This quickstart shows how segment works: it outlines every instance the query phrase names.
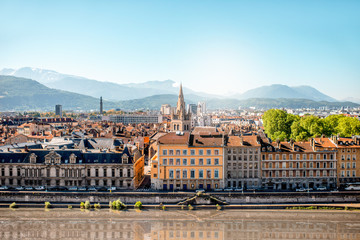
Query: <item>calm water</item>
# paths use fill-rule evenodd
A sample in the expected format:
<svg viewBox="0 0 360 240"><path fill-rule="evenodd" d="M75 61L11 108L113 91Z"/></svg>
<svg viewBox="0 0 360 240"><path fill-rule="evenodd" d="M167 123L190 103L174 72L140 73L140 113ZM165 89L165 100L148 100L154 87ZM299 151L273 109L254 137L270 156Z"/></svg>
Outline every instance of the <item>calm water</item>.
<svg viewBox="0 0 360 240"><path fill-rule="evenodd" d="M70 210L66 209L56 209L48 211L40 209L0 209L0 239L98 239L145 239L149 240L172 239L214 239L218 240L225 239L319 239L360 239L360 212L351 212L293 211L280 211L258 210L249 211L237 210L215 211L217 210L178 211L172 210L168 211L152 210L137 212L133 210L119 212L110 210L90 211L81 211L77 209Z"/></svg>

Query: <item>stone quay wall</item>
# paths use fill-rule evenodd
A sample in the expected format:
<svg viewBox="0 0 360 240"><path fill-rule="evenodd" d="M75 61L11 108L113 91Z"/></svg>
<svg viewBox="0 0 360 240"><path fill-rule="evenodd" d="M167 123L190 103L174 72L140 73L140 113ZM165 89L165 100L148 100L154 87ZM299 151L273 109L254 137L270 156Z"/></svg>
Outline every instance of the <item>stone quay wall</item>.
<svg viewBox="0 0 360 240"><path fill-rule="evenodd" d="M138 201L140 201L144 204L158 204L162 203L167 204L175 204L186 199L194 196L195 192L171 192L167 193L163 192L114 192L112 193L86 192L14 192L8 191L10 192L0 192L0 202L5 203L10 202L39 203L43 203L46 201L53 203L77 203L84 202L88 200L93 203L107 203L119 199L126 204L133 204ZM301 193L297 192L271 193L241 193L234 192L226 193L224 192L218 193L219 192L209 193L213 196L230 204L280 204L293 203L291 204L302 203L360 203L360 191L354 192L319 192Z"/></svg>

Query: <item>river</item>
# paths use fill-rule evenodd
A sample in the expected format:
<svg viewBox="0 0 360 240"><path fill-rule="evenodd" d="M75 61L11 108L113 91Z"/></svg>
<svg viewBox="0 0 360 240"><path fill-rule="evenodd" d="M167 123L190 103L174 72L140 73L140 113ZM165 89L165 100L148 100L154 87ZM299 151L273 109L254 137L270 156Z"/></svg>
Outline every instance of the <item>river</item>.
<svg viewBox="0 0 360 240"><path fill-rule="evenodd" d="M167 211L155 210L148 210L138 211L134 210L122 211L117 211L105 209L100 210L84 211L77 209L53 209L49 210L37 209L21 209L0 209L0 239L77 239L145 239L150 240L173 239L212 239L216 240L247 239L354 239L360 239L360 212L346 211L272 210L227 210L223 211L211 210L198 210L194 211L184 210L171 210Z"/></svg>

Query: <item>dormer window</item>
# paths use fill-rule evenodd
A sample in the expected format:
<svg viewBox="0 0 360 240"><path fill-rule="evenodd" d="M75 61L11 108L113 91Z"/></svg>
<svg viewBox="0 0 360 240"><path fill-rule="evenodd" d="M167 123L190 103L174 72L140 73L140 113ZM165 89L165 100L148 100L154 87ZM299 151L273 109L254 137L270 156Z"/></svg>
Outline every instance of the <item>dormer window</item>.
<svg viewBox="0 0 360 240"><path fill-rule="evenodd" d="M72 153L69 158L70 162L70 164L75 164L76 162L76 155L73 153Z"/></svg>
<svg viewBox="0 0 360 240"><path fill-rule="evenodd" d="M30 162L31 164L35 164L36 162L37 155L34 153L33 152L30 156Z"/></svg>
<svg viewBox="0 0 360 240"><path fill-rule="evenodd" d="M61 162L61 156L57 153L55 151L51 151L50 153L45 156L45 163L48 164L60 164Z"/></svg>
<svg viewBox="0 0 360 240"><path fill-rule="evenodd" d="M124 164L128 164L128 156L126 153L122 155L122 161Z"/></svg>

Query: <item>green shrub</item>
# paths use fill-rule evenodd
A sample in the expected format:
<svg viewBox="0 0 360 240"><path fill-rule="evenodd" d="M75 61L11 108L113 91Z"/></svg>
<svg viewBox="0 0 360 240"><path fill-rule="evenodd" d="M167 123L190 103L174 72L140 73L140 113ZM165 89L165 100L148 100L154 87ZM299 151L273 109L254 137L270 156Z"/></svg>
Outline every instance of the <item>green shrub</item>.
<svg viewBox="0 0 360 240"><path fill-rule="evenodd" d="M109 204L109 208L116 210L126 209L126 205L123 203L118 199L118 200L111 202L110 200Z"/></svg>
<svg viewBox="0 0 360 240"><path fill-rule="evenodd" d="M344 210L349 210L348 206L346 206L345 205Z"/></svg>
<svg viewBox="0 0 360 240"><path fill-rule="evenodd" d="M137 201L134 206L136 208L141 209L142 208L142 204L141 201Z"/></svg>
<svg viewBox="0 0 360 240"><path fill-rule="evenodd" d="M45 208L51 208L51 203L49 202L45 202Z"/></svg>
<svg viewBox="0 0 360 240"><path fill-rule="evenodd" d="M17 208L17 206L15 202L14 202L8 206L10 207L8 208Z"/></svg>
<svg viewBox="0 0 360 240"><path fill-rule="evenodd" d="M100 209L101 208L100 203L96 203L98 204L94 204L94 208L96 209Z"/></svg>
<svg viewBox="0 0 360 240"><path fill-rule="evenodd" d="M86 201L84 205L85 209L90 209L91 207L91 205L89 201Z"/></svg>
<svg viewBox="0 0 360 240"><path fill-rule="evenodd" d="M72 205L68 205L68 209L72 209Z"/></svg>
<svg viewBox="0 0 360 240"><path fill-rule="evenodd" d="M85 203L83 202L80 203L80 208L83 209L85 209Z"/></svg>
<svg viewBox="0 0 360 240"><path fill-rule="evenodd" d="M189 210L193 210L195 208L190 204L189 203L188 208Z"/></svg>
<svg viewBox="0 0 360 240"><path fill-rule="evenodd" d="M181 210L184 210L185 208L185 206L183 205L181 205Z"/></svg>
<svg viewBox="0 0 360 240"><path fill-rule="evenodd" d="M216 204L216 206L217 210L221 210L223 208L218 204Z"/></svg>

